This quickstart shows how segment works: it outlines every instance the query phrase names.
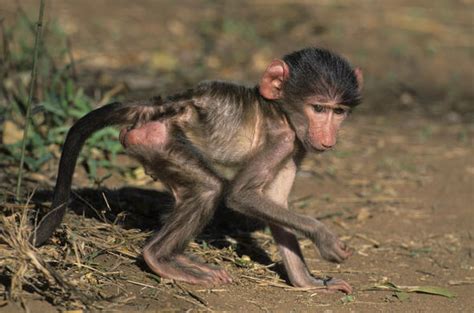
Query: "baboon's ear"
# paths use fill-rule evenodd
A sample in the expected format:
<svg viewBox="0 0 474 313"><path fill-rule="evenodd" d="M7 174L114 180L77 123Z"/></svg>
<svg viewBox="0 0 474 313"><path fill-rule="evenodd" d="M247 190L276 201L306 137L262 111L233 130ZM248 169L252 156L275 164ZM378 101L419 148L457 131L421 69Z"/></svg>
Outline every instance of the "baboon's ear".
<svg viewBox="0 0 474 313"><path fill-rule="evenodd" d="M280 99L283 95L282 90L283 82L288 78L289 74L289 69L287 64L282 60L277 59L272 61L265 71L260 81L259 87L259 91L262 96L267 99L273 100Z"/></svg>
<svg viewBox="0 0 474 313"><path fill-rule="evenodd" d="M361 69L361 68L358 67L354 69L354 73L356 77L358 85L358 87L359 93L363 88L364 82L363 73Z"/></svg>

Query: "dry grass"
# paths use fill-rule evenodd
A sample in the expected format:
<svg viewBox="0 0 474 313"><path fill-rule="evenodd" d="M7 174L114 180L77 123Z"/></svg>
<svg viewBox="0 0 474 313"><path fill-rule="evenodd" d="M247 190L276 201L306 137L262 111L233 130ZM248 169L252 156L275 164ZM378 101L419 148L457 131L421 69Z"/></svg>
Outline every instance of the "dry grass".
<svg viewBox="0 0 474 313"><path fill-rule="evenodd" d="M0 292L5 298L20 304L28 311L25 299L32 294L37 294L56 307L66 309L109 309L121 306L134 299L136 295L130 291L130 284L146 289L171 293L173 297L184 300L200 307L206 307L206 301L182 284L147 273L145 267L139 268L142 264L140 250L151 233L135 229L127 229L106 220L92 219L70 214L66 216L65 226L56 233L51 244L38 248L33 247L28 240L31 232L30 219L33 215L34 205L30 204L30 199L23 205L5 202L1 204L2 210L0 217L0 266L3 270L3 288ZM264 265L256 263L245 255L239 256L234 249L236 243L234 239L226 238L228 246L220 250L212 246L213 238L207 238L202 244L191 243L189 249L193 254L210 263L214 263L231 270L242 272L240 278L257 283L262 286L271 286L281 288L291 288L271 269L275 264ZM271 247L271 236L263 232L254 232L251 237L262 246ZM218 293L220 289L210 289ZM128 269L134 266L136 271Z"/></svg>

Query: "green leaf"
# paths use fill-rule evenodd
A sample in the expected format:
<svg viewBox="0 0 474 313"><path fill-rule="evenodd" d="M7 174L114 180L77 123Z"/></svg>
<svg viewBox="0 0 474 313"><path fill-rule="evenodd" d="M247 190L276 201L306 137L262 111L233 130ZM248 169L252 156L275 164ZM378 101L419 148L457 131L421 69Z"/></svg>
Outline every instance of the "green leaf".
<svg viewBox="0 0 474 313"><path fill-rule="evenodd" d="M251 267L252 263L252 261L250 257L246 255L241 255L243 256L239 258L235 258L234 261L238 266L247 268Z"/></svg>
<svg viewBox="0 0 474 313"><path fill-rule="evenodd" d="M44 141L42 137L37 133L32 131L30 141L31 139L31 144L35 147L44 146Z"/></svg>
<svg viewBox="0 0 474 313"><path fill-rule="evenodd" d="M49 112L59 116L62 118L66 118L66 113L60 108L56 105L55 105L53 101L48 101L50 102L43 102L42 105L45 110Z"/></svg>
<svg viewBox="0 0 474 313"><path fill-rule="evenodd" d="M421 247L423 248L415 249L411 250L410 252L410 256L415 257L421 254L428 254L432 252L432 248L430 247Z"/></svg>
<svg viewBox="0 0 474 313"><path fill-rule="evenodd" d="M409 299L409 297L408 293L404 292L396 292L395 291L394 296L397 298L402 302L404 302Z"/></svg>
<svg viewBox="0 0 474 313"><path fill-rule="evenodd" d="M343 304L347 304L355 301L355 297L352 295L345 295L342 299L341 297L341 301Z"/></svg>
<svg viewBox="0 0 474 313"><path fill-rule="evenodd" d="M388 290L397 292L402 293L400 292L413 293L422 293L426 294L437 295L452 298L456 297L456 295L447 289L441 287L433 286L399 286L391 282L386 281L382 284L375 285L367 289L370 290Z"/></svg>
<svg viewBox="0 0 474 313"><path fill-rule="evenodd" d="M73 81L72 79L68 79L66 83L66 97L68 101L73 99L74 97L74 86Z"/></svg>
<svg viewBox="0 0 474 313"><path fill-rule="evenodd" d="M47 153L42 155L36 160L36 164L38 168L42 165L48 161L52 158L52 154L51 153Z"/></svg>
<svg viewBox="0 0 474 313"><path fill-rule="evenodd" d="M422 293L427 294L443 296L449 298L453 298L457 296L452 292L447 289L441 287L433 286L414 286L412 287L407 287L407 291L410 292Z"/></svg>
<svg viewBox="0 0 474 313"><path fill-rule="evenodd" d="M78 118L84 117L83 116L87 113L82 110L80 110L76 108L71 108L68 113L69 113L69 116L79 119Z"/></svg>
<svg viewBox="0 0 474 313"><path fill-rule="evenodd" d="M85 110L91 110L92 108L92 107L89 100L85 95L84 97L84 92L82 88L78 88L75 96L74 101L76 105L77 106Z"/></svg>
<svg viewBox="0 0 474 313"><path fill-rule="evenodd" d="M95 159L89 158L88 160L87 158L87 162L89 173L89 177L95 179L97 176L97 161Z"/></svg>
<svg viewBox="0 0 474 313"><path fill-rule="evenodd" d="M161 277L158 276L154 274L150 274L149 273L145 274L147 277L155 281L159 284L161 283Z"/></svg>
<svg viewBox="0 0 474 313"><path fill-rule="evenodd" d="M56 127L51 129L47 134L47 139L49 143L61 144L62 145L64 143L65 137L66 132L69 130L70 126L59 126L61 127Z"/></svg>

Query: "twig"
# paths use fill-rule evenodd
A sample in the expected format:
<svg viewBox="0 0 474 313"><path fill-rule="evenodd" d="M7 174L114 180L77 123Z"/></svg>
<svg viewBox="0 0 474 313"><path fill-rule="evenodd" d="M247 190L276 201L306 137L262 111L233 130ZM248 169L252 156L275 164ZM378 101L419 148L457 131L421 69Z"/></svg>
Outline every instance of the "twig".
<svg viewBox="0 0 474 313"><path fill-rule="evenodd" d="M155 289L158 289L156 288L158 287L154 286L147 284L134 281L130 280L127 279L126 281L132 284L144 287Z"/></svg>
<svg viewBox="0 0 474 313"><path fill-rule="evenodd" d="M194 293L180 284L176 282L175 281L175 285L184 292L192 298L197 301L201 304L205 306L207 309L208 305L208 304L206 300L198 295Z"/></svg>
<svg viewBox="0 0 474 313"><path fill-rule="evenodd" d="M378 246L379 248L380 244L377 240L370 238L363 234L358 233L358 234L353 235L358 238L362 239L369 242L373 244L373 246L377 248Z"/></svg>
<svg viewBox="0 0 474 313"><path fill-rule="evenodd" d="M387 202L408 203L414 203L418 202L418 200L414 198L410 197L396 197L382 196L378 196L380 197L362 198L357 197L343 198L335 199L336 202L343 203L348 203L365 202L380 203Z"/></svg>
<svg viewBox="0 0 474 313"><path fill-rule="evenodd" d="M448 283L448 284L453 286L466 285L474 285L474 280L450 280Z"/></svg>
<svg viewBox="0 0 474 313"><path fill-rule="evenodd" d="M114 97L114 96L127 89L127 85L125 83L121 82L115 86L110 90L106 92L100 101L99 100L98 106L100 106L104 105L110 101L110 99Z"/></svg>
<svg viewBox="0 0 474 313"><path fill-rule="evenodd" d="M108 225L110 225L110 224L107 220L104 215L99 212L91 203L84 198L77 192L73 190L70 192L81 201L92 210L94 211L97 216L98 217L100 218L102 222Z"/></svg>
<svg viewBox="0 0 474 313"><path fill-rule="evenodd" d="M0 30L2 35L3 53L3 62L2 67L4 68L5 72L5 74L8 70L9 66L10 54L8 38L5 28L4 23L4 16L0 17ZM2 76L3 78L3 73Z"/></svg>
<svg viewBox="0 0 474 313"><path fill-rule="evenodd" d="M20 163L18 174L17 184L16 191L16 199L19 200L20 198L20 193L23 171L24 162L26 147L26 143L28 134L29 124L31 112L31 104L35 88L37 73L37 63L41 39L43 20L45 1L41 0L40 4L40 8L38 21L36 27L34 50L33 62L31 76L30 88L27 103L27 108L25 120L25 127L23 136Z"/></svg>
<svg viewBox="0 0 474 313"><path fill-rule="evenodd" d="M70 62L71 74L73 78L74 81L77 81L78 77L76 67L75 60L73 56L72 50L72 46L70 38L68 37L66 41L67 48L67 52Z"/></svg>
<svg viewBox="0 0 474 313"><path fill-rule="evenodd" d="M194 305L197 305L203 308L208 310L209 311L211 310L204 305L199 302L195 301L192 300L186 297L179 295L175 295L177 294L173 295L175 298L184 300L185 301Z"/></svg>
<svg viewBox="0 0 474 313"><path fill-rule="evenodd" d="M239 276L256 282L257 282L261 285L273 286L274 287L282 288L284 289L289 288L289 285L275 282L262 279L246 275L241 275Z"/></svg>
<svg viewBox="0 0 474 313"><path fill-rule="evenodd" d="M104 272L97 269L91 266L81 263L70 263L79 267L83 267L95 272L106 278L110 279L110 276L113 275L117 275L123 273L120 271L116 271Z"/></svg>

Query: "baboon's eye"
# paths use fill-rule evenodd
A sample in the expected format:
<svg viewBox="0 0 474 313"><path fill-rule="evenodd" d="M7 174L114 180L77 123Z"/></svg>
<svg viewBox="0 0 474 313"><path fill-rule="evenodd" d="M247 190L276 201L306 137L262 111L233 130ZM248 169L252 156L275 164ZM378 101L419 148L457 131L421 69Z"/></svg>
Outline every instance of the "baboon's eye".
<svg viewBox="0 0 474 313"><path fill-rule="evenodd" d="M313 107L314 111L320 113L325 111L325 107L321 105L313 105Z"/></svg>
<svg viewBox="0 0 474 313"><path fill-rule="evenodd" d="M332 111L336 114L339 115L345 114L346 110L345 110L342 108L336 108Z"/></svg>

